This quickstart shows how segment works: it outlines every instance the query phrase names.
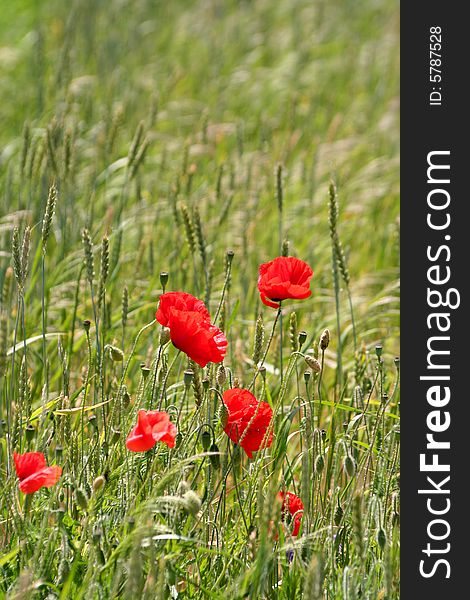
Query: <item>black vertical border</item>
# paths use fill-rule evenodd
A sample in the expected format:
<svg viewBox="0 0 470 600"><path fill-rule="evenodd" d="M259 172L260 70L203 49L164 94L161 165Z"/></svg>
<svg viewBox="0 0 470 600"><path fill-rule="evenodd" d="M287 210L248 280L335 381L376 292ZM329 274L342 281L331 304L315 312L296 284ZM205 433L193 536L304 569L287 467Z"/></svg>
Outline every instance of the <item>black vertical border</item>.
<svg viewBox="0 0 470 600"><path fill-rule="evenodd" d="M401 364L402 384L401 407L402 463L401 474L401 599L406 600L462 599L470 597L466 574L470 572L467 543L470 538L470 396L467 378L470 373L470 317L467 304L470 254L470 186L467 182L470 172L468 164L470 131L467 114L469 103L466 98L470 70L467 63L470 52L470 26L464 15L465 3L430 0L424 2L401 2L401 278L402 288L401 311ZM451 399L445 410L450 410L451 426L439 439L450 441L450 450L440 452L440 462L450 462L450 511L441 518L448 519L451 529L449 538L441 542L429 540L427 532L428 523L433 519L426 507L427 496L418 494L418 489L427 488L426 474L419 471L419 454L426 451L427 415L433 408L427 403L426 394L429 382L420 381L420 375L426 374L428 337L433 335L427 327L426 316L434 311L427 306L427 270L431 264L426 257L428 244L436 248L441 244L448 244L451 251L450 262L440 261L441 266L449 265L451 270L450 287L458 288L461 298L460 308L453 310L442 308L437 310L449 312L452 324L449 333L451 354L442 361L449 363ZM427 154L435 150L450 150L450 185L445 187L451 194L449 230L442 232L432 231L426 224L428 210ZM430 27L440 27L442 31L442 83L430 83ZM427 579L421 576L419 570L420 561L426 559L426 570L440 557L450 562L450 579L445 578L447 568L442 565L437 568L435 575ZM429 106L429 96L432 86L442 87L442 106ZM443 554L434 554L429 559L423 552L428 542L435 548L442 548L449 542L450 552ZM435 473L435 481L445 478L445 473ZM445 234L452 236L450 240L443 240Z"/></svg>

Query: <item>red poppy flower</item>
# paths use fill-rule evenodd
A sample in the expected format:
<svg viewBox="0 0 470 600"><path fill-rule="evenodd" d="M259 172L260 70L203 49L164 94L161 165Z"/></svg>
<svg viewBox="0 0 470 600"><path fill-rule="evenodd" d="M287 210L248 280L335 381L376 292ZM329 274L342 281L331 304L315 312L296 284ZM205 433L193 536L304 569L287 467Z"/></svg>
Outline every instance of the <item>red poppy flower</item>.
<svg viewBox="0 0 470 600"><path fill-rule="evenodd" d="M292 532L292 536L296 537L299 533L301 521L303 514L303 504L300 498L291 492L279 492L278 497L282 503L281 510L281 519L289 524L293 521Z"/></svg>
<svg viewBox="0 0 470 600"><path fill-rule="evenodd" d="M139 410L138 414L137 425L132 429L127 438L126 442L126 446L130 451L137 452L144 452L151 449L156 443L160 441L166 444L170 448L175 447L175 439L177 432L175 425L170 421L169 416L166 412Z"/></svg>
<svg viewBox="0 0 470 600"><path fill-rule="evenodd" d="M270 424L273 412L270 406L267 402L259 402L253 394L248 389L233 388L224 392L223 397L223 401L228 411L228 420L224 427L225 432L233 442L239 444L245 451L249 458L253 457L253 451L258 451L263 443L264 447L269 447L272 442L273 435L271 430L266 440L266 433Z"/></svg>
<svg viewBox="0 0 470 600"><path fill-rule="evenodd" d="M210 315L204 303L200 300L189 294L182 292L170 292L163 294L160 298L160 303L156 315L157 322L170 329L170 335L173 345L187 354L193 360L202 367L206 366L208 362L220 363L225 355L228 344L224 333L218 328L210 323Z"/></svg>
<svg viewBox="0 0 470 600"><path fill-rule="evenodd" d="M40 452L28 452L21 454L14 452L13 456L15 464L16 473L20 481L19 486L20 491L26 494L34 493L42 487L50 487L56 484L60 477L63 469L57 465L47 467L44 454Z"/></svg>
<svg viewBox="0 0 470 600"><path fill-rule="evenodd" d="M259 269L258 288L262 302L266 305L275 308L279 308L281 301L287 299L305 299L311 295L310 284L310 280L313 276L313 272L309 265L300 259L293 257L278 257L271 261L260 265Z"/></svg>
<svg viewBox="0 0 470 600"><path fill-rule="evenodd" d="M203 301L200 300L190 294L183 292L168 292L160 296L158 309L156 313L156 320L162 325L169 328L170 313L172 308L182 311L198 312L202 315L210 322L210 315Z"/></svg>

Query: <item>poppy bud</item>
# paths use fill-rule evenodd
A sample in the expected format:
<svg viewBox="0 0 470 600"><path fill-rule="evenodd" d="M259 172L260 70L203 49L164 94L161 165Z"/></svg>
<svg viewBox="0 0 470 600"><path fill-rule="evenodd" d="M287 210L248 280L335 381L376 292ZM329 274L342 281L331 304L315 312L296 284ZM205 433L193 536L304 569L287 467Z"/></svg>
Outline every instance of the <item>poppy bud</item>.
<svg viewBox="0 0 470 600"><path fill-rule="evenodd" d="M101 475L97 477L96 477L92 484L93 492L96 493L100 491L104 486L106 482L105 476Z"/></svg>
<svg viewBox="0 0 470 600"><path fill-rule="evenodd" d="M121 431L113 428L111 430L112 435L111 436L111 443L112 445L116 444L119 440L121 436Z"/></svg>
<svg viewBox="0 0 470 600"><path fill-rule="evenodd" d="M162 327L160 334L160 345L162 346L169 342L171 338L170 335L170 329L167 327Z"/></svg>
<svg viewBox="0 0 470 600"><path fill-rule="evenodd" d="M231 250L228 250L226 254L227 260L228 265L230 265L233 259L234 255L234 251L230 249Z"/></svg>
<svg viewBox="0 0 470 600"><path fill-rule="evenodd" d="M304 355L304 357L305 361L310 368L311 368L314 373L320 373L321 371L321 366L318 360L309 355Z"/></svg>
<svg viewBox="0 0 470 600"><path fill-rule="evenodd" d="M394 363L397 369L400 367L400 357L395 357L394 359Z"/></svg>
<svg viewBox="0 0 470 600"><path fill-rule="evenodd" d="M382 354L383 349L382 345L376 345L375 348L376 356L380 358Z"/></svg>
<svg viewBox="0 0 470 600"><path fill-rule="evenodd" d="M88 333L90 330L91 325L91 321L87 319L83 321L83 326L86 332Z"/></svg>
<svg viewBox="0 0 470 600"><path fill-rule="evenodd" d="M88 506L88 499L85 492L80 488L76 488L75 491L75 499L78 506L84 511L86 511Z"/></svg>
<svg viewBox="0 0 470 600"><path fill-rule="evenodd" d="M307 338L307 332L303 330L299 332L298 339L300 349L305 342Z"/></svg>
<svg viewBox="0 0 470 600"><path fill-rule="evenodd" d="M149 368L143 363L142 362L140 369L141 367L141 372L144 379L145 380L147 379L150 373L150 368Z"/></svg>
<svg viewBox="0 0 470 600"><path fill-rule="evenodd" d="M218 368L216 378L217 384L222 387L225 383L227 378L225 368L223 364L221 364Z"/></svg>
<svg viewBox="0 0 470 600"><path fill-rule="evenodd" d="M227 408L225 404L221 404L219 410L219 419L223 429L224 428L225 428L228 422L229 417L229 413Z"/></svg>
<svg viewBox="0 0 470 600"><path fill-rule="evenodd" d="M191 384L194 376L194 372L193 371L188 369L184 371L184 385L188 388Z"/></svg>
<svg viewBox="0 0 470 600"><path fill-rule="evenodd" d="M320 348L323 352L329 346L330 340L330 333L329 329L325 329L322 334L320 338Z"/></svg>
<svg viewBox="0 0 470 600"><path fill-rule="evenodd" d="M168 281L169 275L169 273L165 271L162 271L160 274L160 280L163 292L165 292L165 289Z"/></svg>
<svg viewBox="0 0 470 600"><path fill-rule="evenodd" d="M317 474L321 474L324 468L324 458L321 454L317 456L315 463L315 471Z"/></svg>
<svg viewBox="0 0 470 600"><path fill-rule="evenodd" d="M88 422L94 431L94 432L98 432L98 428L97 419L96 415L90 415L88 418Z"/></svg>
<svg viewBox="0 0 470 600"><path fill-rule="evenodd" d="M379 547L383 550L386 544L386 536L385 531L381 528L380 528L377 533L377 540Z"/></svg>
<svg viewBox="0 0 470 600"><path fill-rule="evenodd" d="M124 388L122 399L124 408L127 408L129 405L131 401L131 398L127 390L127 388Z"/></svg>
<svg viewBox="0 0 470 600"><path fill-rule="evenodd" d="M310 379L312 374L311 371L305 371L304 374L304 379L305 383L308 383Z"/></svg>
<svg viewBox="0 0 470 600"><path fill-rule="evenodd" d="M220 468L220 458L219 454L212 454L210 457L210 461L213 468L217 470ZM209 452L215 453L219 453L219 447L214 443L209 447Z"/></svg>
<svg viewBox="0 0 470 600"><path fill-rule="evenodd" d="M109 345L108 344L108 348L110 356L113 362L122 362L124 358L124 354L122 350L115 346Z"/></svg>
<svg viewBox="0 0 470 600"><path fill-rule="evenodd" d="M266 378L266 368L264 365L259 368L259 372L261 375L264 381ZM237 387L239 386L235 386L233 387Z"/></svg>
<svg viewBox="0 0 470 600"><path fill-rule="evenodd" d="M35 435L35 430L33 426L32 425L28 425L25 429L26 440L29 442L33 440Z"/></svg>
<svg viewBox="0 0 470 600"><path fill-rule="evenodd" d="M344 460L343 466L345 471L349 477L353 477L355 475L356 471L356 464L353 458L349 455L347 455Z"/></svg>
<svg viewBox="0 0 470 600"><path fill-rule="evenodd" d="M323 440L324 439L326 438L326 431L325 429L321 429L320 433Z"/></svg>
<svg viewBox="0 0 470 600"><path fill-rule="evenodd" d="M195 492L189 489L183 496L184 508L187 513L193 516L197 515L201 507L201 500Z"/></svg>
<svg viewBox="0 0 470 600"><path fill-rule="evenodd" d="M201 435L201 443L204 451L207 451L210 446L211 442L211 435L208 431L204 431Z"/></svg>

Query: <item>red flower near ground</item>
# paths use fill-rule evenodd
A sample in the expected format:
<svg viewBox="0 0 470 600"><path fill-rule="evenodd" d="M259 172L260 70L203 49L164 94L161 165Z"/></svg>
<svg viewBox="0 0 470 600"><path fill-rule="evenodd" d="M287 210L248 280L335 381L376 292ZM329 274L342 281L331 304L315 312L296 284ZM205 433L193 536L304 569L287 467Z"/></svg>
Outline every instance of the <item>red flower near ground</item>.
<svg viewBox="0 0 470 600"><path fill-rule="evenodd" d="M253 452L259 450L261 446L268 447L271 445L273 436L272 431L266 436L273 412L270 406L267 402L259 402L253 394L248 389L233 388L224 392L223 396L223 400L228 412L228 418L224 427L224 431L232 441L240 445L245 451L249 458L252 458Z"/></svg>
<svg viewBox="0 0 470 600"><path fill-rule="evenodd" d="M310 284L310 280L313 276L313 272L309 265L300 259L293 257L278 257L271 261L260 265L259 269L258 288L262 302L266 305L275 308L279 308L281 301L287 299L305 299L311 295Z"/></svg>
<svg viewBox="0 0 470 600"><path fill-rule="evenodd" d="M185 353L193 360L202 367L206 366L208 362L220 363L224 359L228 344L226 337L220 329L210 323L210 315L202 301L189 294L178 292L170 292L160 296L160 303L156 315L157 321L170 329L170 335L173 345Z"/></svg>
<svg viewBox="0 0 470 600"><path fill-rule="evenodd" d="M151 449L158 441L162 442L172 449L175 445L175 439L177 432L175 425L170 421L169 416L166 412L139 410L138 414L137 425L132 429L127 438L126 442L126 446L130 451L137 452L144 452Z"/></svg>
<svg viewBox="0 0 470 600"><path fill-rule="evenodd" d="M44 454L40 452L28 452L21 454L14 452L13 456L15 464L16 473L20 481L19 486L20 491L26 494L30 494L37 491L42 487L50 487L56 484L60 477L63 469L57 465L47 466Z"/></svg>
<svg viewBox="0 0 470 600"><path fill-rule="evenodd" d="M183 311L198 312L208 320L206 321L210 321L210 315L203 301L200 300L190 294L183 292L168 292L160 296L159 305L156 315L156 320L163 326L168 327L171 313L171 309L175 309L179 311Z"/></svg>
<svg viewBox="0 0 470 600"><path fill-rule="evenodd" d="M300 498L291 492L279 492L278 497L282 503L281 510L281 519L289 524L293 521L292 532L292 536L295 537L298 535L303 514L303 504Z"/></svg>

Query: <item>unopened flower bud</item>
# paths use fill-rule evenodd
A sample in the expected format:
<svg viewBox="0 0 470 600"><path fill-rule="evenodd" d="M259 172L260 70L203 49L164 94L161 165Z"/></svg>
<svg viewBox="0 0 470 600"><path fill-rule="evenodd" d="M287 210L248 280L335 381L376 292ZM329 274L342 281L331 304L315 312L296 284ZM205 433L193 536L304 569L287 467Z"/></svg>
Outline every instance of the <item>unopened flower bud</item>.
<svg viewBox="0 0 470 600"><path fill-rule="evenodd" d="M220 364L217 371L216 380L218 385L222 387L225 383L227 378L225 368L223 364Z"/></svg>
<svg viewBox="0 0 470 600"><path fill-rule="evenodd" d="M122 362L124 358L124 354L122 350L115 346L109 345L108 344L108 348L110 356L114 363L115 362Z"/></svg>
<svg viewBox="0 0 470 600"><path fill-rule="evenodd" d="M29 425L25 428L26 440L29 442L33 440L35 435L35 430L33 426L31 425Z"/></svg>
<svg viewBox="0 0 470 600"><path fill-rule="evenodd" d="M191 370L185 370L184 373L184 385L188 388L191 384L194 376L194 372Z"/></svg>
<svg viewBox="0 0 470 600"><path fill-rule="evenodd" d="M86 332L89 332L91 325L91 321L87 319L83 321L83 326Z"/></svg>
<svg viewBox="0 0 470 600"><path fill-rule="evenodd" d="M162 327L160 334L160 345L162 346L166 344L170 341L171 338L170 333L170 329L167 327Z"/></svg>
<svg viewBox="0 0 470 600"><path fill-rule="evenodd" d="M95 493L99 492L104 486L106 482L105 476L101 475L95 478L92 485L93 491Z"/></svg>
<svg viewBox="0 0 470 600"><path fill-rule="evenodd" d="M165 271L162 271L160 274L160 280L163 292L165 292L165 291L169 276L169 273Z"/></svg>
<svg viewBox="0 0 470 600"><path fill-rule="evenodd" d="M201 435L201 443L204 451L208 450L211 444L211 435L209 431L203 431Z"/></svg>
<svg viewBox="0 0 470 600"><path fill-rule="evenodd" d="M127 388L124 388L122 399L124 408L126 408L130 405L131 399L131 398L128 392Z"/></svg>
<svg viewBox="0 0 470 600"><path fill-rule="evenodd" d="M142 363L140 369L141 367L141 372L144 379L146 381L150 373L150 368L149 368L144 364L146 363Z"/></svg>
<svg viewBox="0 0 470 600"><path fill-rule="evenodd" d="M197 494L193 490L188 490L183 496L185 511L189 514L193 516L197 515L201 507L201 500Z"/></svg>
<svg viewBox="0 0 470 600"><path fill-rule="evenodd" d="M228 422L229 414L228 410L225 404L222 403L220 406L218 416L219 416L219 420L222 426L224 429Z"/></svg>
<svg viewBox="0 0 470 600"><path fill-rule="evenodd" d="M314 373L320 373L321 371L321 366L318 360L309 355L304 355L304 357L305 361L310 368L311 368Z"/></svg>
<svg viewBox="0 0 470 600"><path fill-rule="evenodd" d="M299 332L298 339L300 349L305 342L307 338L307 332L303 330Z"/></svg>
<svg viewBox="0 0 470 600"><path fill-rule="evenodd" d="M92 428L96 433L98 430L98 426L97 419L96 415L90 415L88 418L88 423Z"/></svg>
<svg viewBox="0 0 470 600"><path fill-rule="evenodd" d="M330 333L329 329L325 329L322 334L320 338L320 348L323 352L329 346L330 340Z"/></svg>
<svg viewBox="0 0 470 600"><path fill-rule="evenodd" d="M116 444L119 440L121 436L121 431L113 428L111 430L111 443L112 445Z"/></svg>
<svg viewBox="0 0 470 600"><path fill-rule="evenodd" d="M227 251L226 255L227 259L227 263L230 265L233 259L234 255L234 251L230 249L230 250Z"/></svg>
<svg viewBox="0 0 470 600"><path fill-rule="evenodd" d="M324 458L321 454L317 456L315 463L315 471L317 474L321 474L324 468Z"/></svg>
<svg viewBox="0 0 470 600"><path fill-rule="evenodd" d="M310 379L312 374L310 370L309 372L308 370L304 372L304 379L305 383L308 383Z"/></svg>
<svg viewBox="0 0 470 600"><path fill-rule="evenodd" d="M216 454L211 454L210 459L211 464L214 469L218 470L220 467L220 462L219 447L214 443L209 447L209 452L214 453L218 453Z"/></svg>
<svg viewBox="0 0 470 600"><path fill-rule="evenodd" d="M381 357L383 349L382 344L381 346L380 344L375 346L375 350L377 357Z"/></svg>

